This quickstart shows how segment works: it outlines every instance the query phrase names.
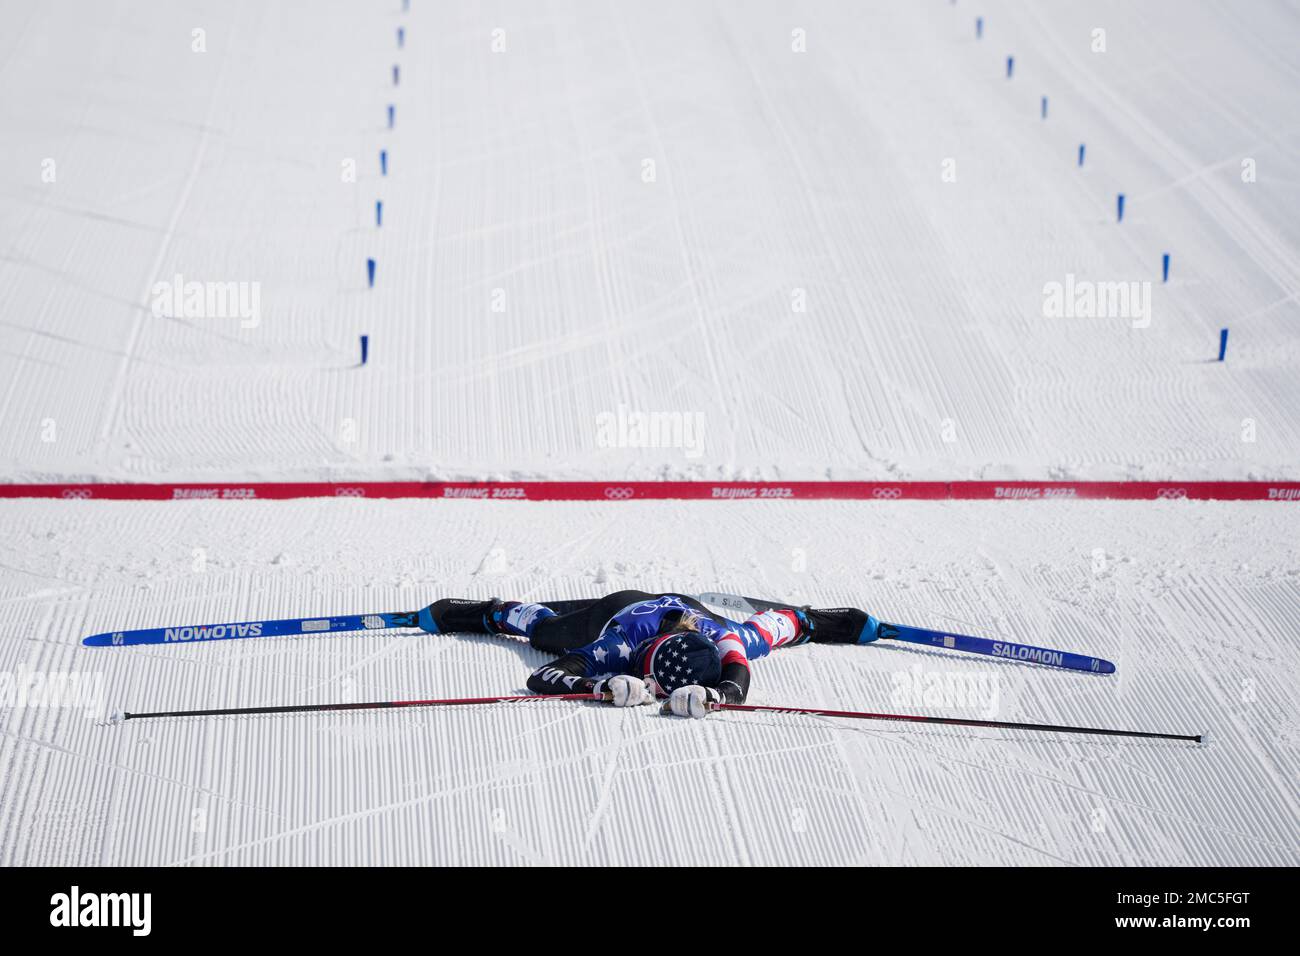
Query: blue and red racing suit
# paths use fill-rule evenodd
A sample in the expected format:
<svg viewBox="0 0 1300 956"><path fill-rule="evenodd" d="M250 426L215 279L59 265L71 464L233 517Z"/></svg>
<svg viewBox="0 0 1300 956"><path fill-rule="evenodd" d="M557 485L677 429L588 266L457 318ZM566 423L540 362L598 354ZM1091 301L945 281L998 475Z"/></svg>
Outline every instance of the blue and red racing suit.
<svg viewBox="0 0 1300 956"><path fill-rule="evenodd" d="M622 673L644 678L648 675L649 651L659 637L675 628L685 615L692 615L696 631L717 644L722 668L720 688L728 703L742 703L750 686L749 662L767 655L773 648L805 642L808 638L798 613L780 608L755 614L741 624L714 614L696 600L680 594L624 591L590 602L566 602L578 606L565 610L558 601L554 607L540 604L507 603L497 627L504 632L527 637L533 646L563 655L558 659L536 669L529 677L528 688L537 694L592 692L600 678Z"/></svg>

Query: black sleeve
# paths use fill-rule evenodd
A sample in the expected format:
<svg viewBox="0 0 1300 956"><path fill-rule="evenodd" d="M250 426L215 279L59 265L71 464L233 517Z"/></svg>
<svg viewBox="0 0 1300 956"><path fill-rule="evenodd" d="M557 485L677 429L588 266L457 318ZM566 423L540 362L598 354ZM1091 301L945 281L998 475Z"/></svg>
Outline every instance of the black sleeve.
<svg viewBox="0 0 1300 956"><path fill-rule="evenodd" d="M750 681L750 673L749 668L746 664L738 663L731 663L723 666L719 683L718 689L724 703L733 704L739 704L744 703L748 692Z"/></svg>
<svg viewBox="0 0 1300 956"><path fill-rule="evenodd" d="M537 694L563 694L592 692L596 684L594 679L586 675L586 663L584 659L574 654L568 654L556 660L543 665L535 670L528 679L527 686L530 691Z"/></svg>

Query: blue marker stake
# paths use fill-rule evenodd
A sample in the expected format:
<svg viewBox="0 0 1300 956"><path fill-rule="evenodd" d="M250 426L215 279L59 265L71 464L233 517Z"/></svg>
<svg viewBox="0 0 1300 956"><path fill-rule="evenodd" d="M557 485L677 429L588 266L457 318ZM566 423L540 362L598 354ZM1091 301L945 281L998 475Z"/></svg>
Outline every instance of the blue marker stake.
<svg viewBox="0 0 1300 956"><path fill-rule="evenodd" d="M1162 281L1167 283L1169 275L1170 263L1170 253L1164 253L1162 259Z"/></svg>
<svg viewBox="0 0 1300 956"><path fill-rule="evenodd" d="M1223 362L1225 358L1228 339L1229 330L1225 328L1220 331L1220 342L1218 360L1219 362Z"/></svg>
<svg viewBox="0 0 1300 956"><path fill-rule="evenodd" d="M403 27L399 27L397 30L397 45L400 50L404 45L404 36L405 36Z"/></svg>
<svg viewBox="0 0 1300 956"><path fill-rule="evenodd" d="M393 85L396 86L400 84L400 70L399 66L395 64L392 68L392 75Z"/></svg>
<svg viewBox="0 0 1300 956"><path fill-rule="evenodd" d="M1123 222L1125 203L1125 195L1121 192L1117 197L1117 222Z"/></svg>
<svg viewBox="0 0 1300 956"><path fill-rule="evenodd" d="M376 262L374 258L368 258L367 261L368 287L373 288L375 278Z"/></svg>
<svg viewBox="0 0 1300 956"><path fill-rule="evenodd" d="M1085 155L1085 144L1081 143L1078 148L1078 157L1077 164L1080 168L1084 165Z"/></svg>
<svg viewBox="0 0 1300 956"><path fill-rule="evenodd" d="M368 359L368 335L362 334L360 338L361 359L360 363L363 367Z"/></svg>
<svg viewBox="0 0 1300 956"><path fill-rule="evenodd" d="M1009 80L1013 75L1014 61L1014 56L1008 56L1006 62L1006 76Z"/></svg>
<svg viewBox="0 0 1300 956"><path fill-rule="evenodd" d="M983 24L983 17L977 17L975 23L976 35L977 39L982 38Z"/></svg>
<svg viewBox="0 0 1300 956"><path fill-rule="evenodd" d="M387 176L387 154L386 150L380 150L380 157L381 175Z"/></svg>
<svg viewBox="0 0 1300 956"><path fill-rule="evenodd" d="M1045 120L1048 114L1048 97L1044 95L1041 99L1041 118Z"/></svg>
<svg viewBox="0 0 1300 956"><path fill-rule="evenodd" d="M376 200L376 225L380 227L382 226L382 220L383 204L382 200Z"/></svg>
<svg viewBox="0 0 1300 956"><path fill-rule="evenodd" d="M395 115L395 106L390 104L387 108L388 126L390 128L394 127Z"/></svg>

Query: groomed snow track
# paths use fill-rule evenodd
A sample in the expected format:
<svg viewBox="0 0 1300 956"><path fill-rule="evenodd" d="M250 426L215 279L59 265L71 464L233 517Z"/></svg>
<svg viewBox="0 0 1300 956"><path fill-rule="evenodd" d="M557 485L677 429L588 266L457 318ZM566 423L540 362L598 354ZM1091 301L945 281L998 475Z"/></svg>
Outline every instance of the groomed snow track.
<svg viewBox="0 0 1300 956"><path fill-rule="evenodd" d="M495 0L477 4L234 0L198 9L162 0L0 4L0 740L0 865L797 864L1297 865L1300 822L1300 550L1300 207L1296 4L1189 0L823 2ZM824 605L858 604L888 619L1094 653L1118 663L1111 678L907 647L795 647L756 663L752 702L1207 733L1208 746L738 713L696 722L567 702L444 710L104 723L104 712L513 693L543 657L517 641L398 632L141 648L83 648L83 635L118 628L415 608L441 596L577 598L624 588L733 591ZM258 290L257 315L158 314L157 287L177 279ZM1048 314L1053 284L1137 283L1124 314ZM65 706L74 677L86 707Z"/></svg>

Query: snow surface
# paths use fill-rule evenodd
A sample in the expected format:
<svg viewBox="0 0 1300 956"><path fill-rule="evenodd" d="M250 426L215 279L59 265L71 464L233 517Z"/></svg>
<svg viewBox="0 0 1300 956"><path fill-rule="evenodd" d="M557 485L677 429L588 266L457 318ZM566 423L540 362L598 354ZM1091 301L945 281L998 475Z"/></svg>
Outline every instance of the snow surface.
<svg viewBox="0 0 1300 956"><path fill-rule="evenodd" d="M438 594L563 599L628 587L691 589L699 584L832 606L855 602L888 619L1033 641L1108 657L1119 666L1108 678L901 645L780 649L755 664L751 702L1051 722L1215 736L1208 746L759 714L723 714L696 721L567 701L418 711L108 722L45 707L0 711L0 864L759 863L1296 865L1297 840L1300 511L1268 503L734 502L584 504L330 500L290 502L2 503L0 672L90 669L103 674L106 706L130 711L516 693L545 656L512 639L392 632L134 648L81 648L80 637L106 629L416 607Z"/></svg>
<svg viewBox="0 0 1300 956"><path fill-rule="evenodd" d="M555 479L1300 478L1300 180L1300 15L1293 3L1170 0L784 3L774 0L430 3L230 0L222 3L0 3L0 480ZM544 656L515 641L393 632L145 648L83 649L85 634L118 628L416 608L440 596L582 597L625 587L735 591L825 605L858 604L886 618L1099 654L1120 665L1111 678L899 646L782 650L756 664L752 702L1215 734L1209 746L753 714L720 714L698 722L559 701L441 710L113 723L66 709L0 706L0 864L544 863L1289 864L1297 860L1300 514L1292 504L1157 502L637 502L542 504L485 501L79 502L0 500L0 680L71 673L103 680L102 709L123 711L513 693ZM1152 319L1044 317L1043 286L1072 275L1087 281L1153 280ZM177 275L204 282L260 282L260 322L154 316L152 287ZM602 414L699 414L703 447L630 447L601 440ZM1227 363L1213 363L1221 327L1232 329ZM1107 53L1089 52L1095 26L1107 28ZM370 335L371 362L358 369L358 335Z"/></svg>
<svg viewBox="0 0 1300 956"><path fill-rule="evenodd" d="M366 2L96 3L8 4L0 37L0 302L0 465L8 479L464 478L1297 478L1300 441L1300 184L1294 174L1300 148L1300 18L1293 4L1238 2L911 2L428 3ZM1092 282L1155 281L1149 329L1124 318L1044 318L1043 286L1073 275ZM148 309L154 282L187 280L261 282L261 321L156 318ZM598 417L620 409L702 416L703 450L602 446ZM1231 329L1228 363L1213 363L1223 326ZM371 363L357 370L359 334L371 335ZM1107 28L1107 53L1089 51L1095 26ZM194 27L207 29L207 53L190 52ZM377 288L365 289L365 259L377 259ZM1159 283L1161 253L1172 253L1171 283ZM807 53L791 52L793 29L806 30ZM1125 223L1114 223L1117 192L1129 199ZM341 182L343 160L356 160L357 182ZM57 181L42 182L43 160L56 161ZM1242 182L1244 160L1256 162L1257 182ZM374 228L374 200L384 200L385 225ZM951 157L957 182L940 178Z"/></svg>

